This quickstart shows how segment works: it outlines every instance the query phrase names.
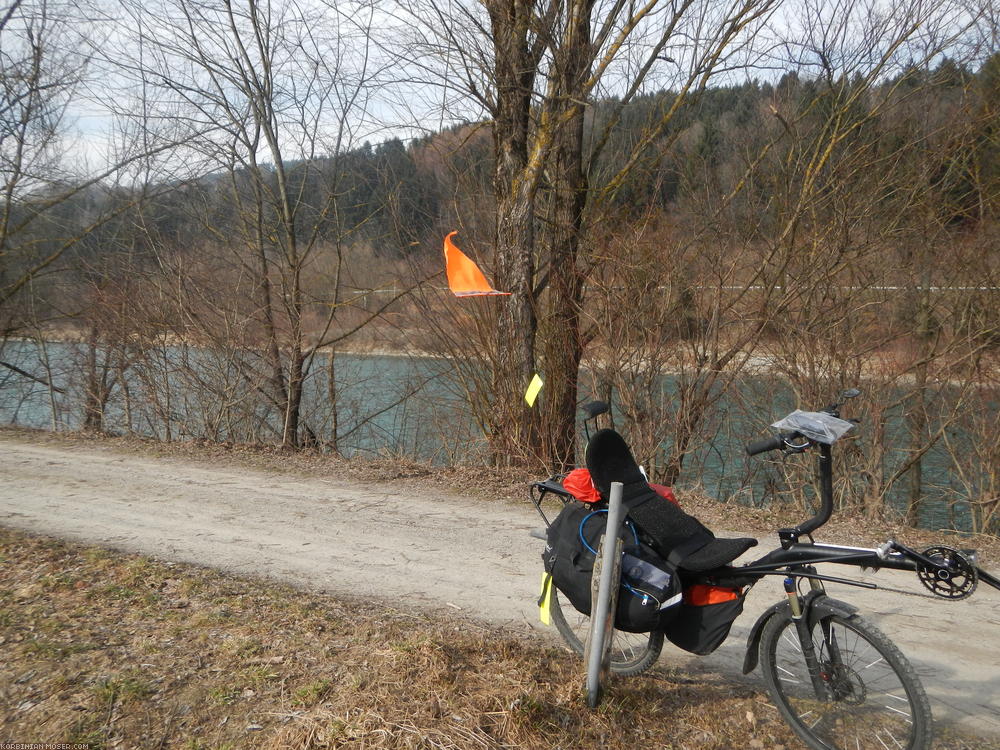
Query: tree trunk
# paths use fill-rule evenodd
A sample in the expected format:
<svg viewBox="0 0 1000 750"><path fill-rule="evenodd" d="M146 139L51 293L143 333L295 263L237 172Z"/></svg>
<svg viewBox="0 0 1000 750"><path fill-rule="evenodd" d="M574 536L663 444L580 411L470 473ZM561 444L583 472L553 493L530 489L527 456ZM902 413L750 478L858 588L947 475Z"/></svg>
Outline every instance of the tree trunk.
<svg viewBox="0 0 1000 750"><path fill-rule="evenodd" d="M535 199L537 180L529 167L528 146L532 92L536 68L529 42L533 3L522 0L491 0L486 3L491 20L495 55L494 72L496 91L493 131L495 166L493 182L497 202L494 253L494 271L497 288L512 293L499 303L491 379L493 401L489 425L494 463L509 463L535 453L536 434L532 422L533 415L521 398L535 370L535 339L537 326L534 295Z"/></svg>
<svg viewBox="0 0 1000 750"><path fill-rule="evenodd" d="M535 452L536 437L532 422L532 413L524 401L523 393L535 371L534 352L537 325L532 287L534 276L533 250L534 246L534 208L532 200L521 194L498 200L495 273L498 286L512 294L505 298L498 313L492 378L493 402L491 425L491 439L496 463L502 464L519 460Z"/></svg>
<svg viewBox="0 0 1000 750"><path fill-rule="evenodd" d="M105 385L101 372L102 367L98 364L99 333L96 324L91 324L86 345L85 367L86 371L86 387L84 397L84 430L99 432L103 431L103 422L105 398L103 392Z"/></svg>
<svg viewBox="0 0 1000 750"><path fill-rule="evenodd" d="M289 367L287 396L282 441L282 447L288 449L296 449L300 446L299 435L299 428L303 387L303 357L301 351L296 350L291 353Z"/></svg>
<svg viewBox="0 0 1000 750"><path fill-rule="evenodd" d="M584 165L584 86L591 73L590 24L593 0L578 0L570 4L570 13L557 64L557 87L563 98L559 105L560 121L564 123L556 137L554 156L552 196L552 224L549 277L549 314L547 318L544 362L547 388L544 399L543 438L547 463L558 472L574 464L576 430L575 426L579 368L583 353L580 318L583 282L578 264L588 186Z"/></svg>
<svg viewBox="0 0 1000 750"><path fill-rule="evenodd" d="M260 313L263 319L265 356L267 375L272 391L271 396L275 404L288 405L288 394L282 362L277 329L275 323L273 295L270 273L270 265L265 247L262 216L263 211L258 191L257 200L256 252L259 277L258 282Z"/></svg>
<svg viewBox="0 0 1000 750"><path fill-rule="evenodd" d="M327 370L327 393L330 411L330 417L331 421L329 438L328 442L331 452L336 455L340 455L338 440L338 432L339 428L338 419L338 391L336 381L336 351L332 346L329 353L329 360Z"/></svg>
<svg viewBox="0 0 1000 750"><path fill-rule="evenodd" d="M915 452L921 451L928 440L926 402L927 362L922 362L917 369L913 403L907 410L905 416L910 443L910 449ZM909 483L906 513L906 524L916 527L919 514L923 504L923 458L916 458L909 470Z"/></svg>

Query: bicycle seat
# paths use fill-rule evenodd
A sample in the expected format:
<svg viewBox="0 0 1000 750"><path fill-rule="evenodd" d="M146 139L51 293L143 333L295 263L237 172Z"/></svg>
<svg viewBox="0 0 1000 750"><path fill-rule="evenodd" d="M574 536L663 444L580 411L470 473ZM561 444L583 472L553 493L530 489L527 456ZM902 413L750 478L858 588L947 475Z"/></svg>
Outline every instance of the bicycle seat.
<svg viewBox="0 0 1000 750"><path fill-rule="evenodd" d="M663 498L650 487L624 439L612 429L601 429L591 439L586 450L586 462L596 487L606 500L609 496L611 483L617 481L623 484L623 504L628 515L648 539L656 551L679 568L694 572L702 572L727 565L758 543L754 538L720 539L697 519Z"/></svg>

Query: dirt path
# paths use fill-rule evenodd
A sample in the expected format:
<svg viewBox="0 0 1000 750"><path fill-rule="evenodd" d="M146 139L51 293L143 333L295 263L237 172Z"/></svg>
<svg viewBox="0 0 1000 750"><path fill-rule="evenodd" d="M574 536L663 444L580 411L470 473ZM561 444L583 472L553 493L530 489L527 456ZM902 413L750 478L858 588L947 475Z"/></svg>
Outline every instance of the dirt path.
<svg viewBox="0 0 1000 750"><path fill-rule="evenodd" d="M212 468L182 460L141 457L81 446L72 448L25 442L0 433L0 525L148 554L159 558L202 564L244 575L259 575L326 592L383 599L400 607L451 611L551 637L552 633L537 624L534 605L540 574L540 542L527 536L539 521L531 507L491 504L385 483L365 485L345 481L295 477L229 465ZM983 585L972 599L959 603L833 585L829 592L858 606L890 636L915 665L931 698L935 717L984 734L1000 737L1000 593ZM738 678L746 636L757 614L780 597L780 585L766 581L754 592L729 641L710 657L694 658L667 646L661 663ZM884 571L870 578L885 586L918 593L920 587L914 575Z"/></svg>

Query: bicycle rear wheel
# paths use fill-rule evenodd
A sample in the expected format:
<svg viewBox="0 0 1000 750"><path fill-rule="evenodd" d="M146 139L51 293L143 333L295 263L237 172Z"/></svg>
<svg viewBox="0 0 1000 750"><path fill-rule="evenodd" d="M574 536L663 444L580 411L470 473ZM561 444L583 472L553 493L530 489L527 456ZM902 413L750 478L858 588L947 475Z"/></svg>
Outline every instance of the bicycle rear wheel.
<svg viewBox="0 0 1000 750"><path fill-rule="evenodd" d="M610 670L615 674L623 676L634 676L646 671L655 663L659 656L662 648L664 637L662 632L656 632L637 634L614 630L612 637ZM557 589L553 586L551 594L550 611L553 623L569 647L576 653L583 657L591 621L590 617L578 612L568 603L564 607Z"/></svg>
<svg viewBox="0 0 1000 750"><path fill-rule="evenodd" d="M846 617L830 613L812 627L811 636L819 667L822 697L818 697L805 662L795 623L787 617L773 616L762 633L760 657L766 684L773 700L783 717L811 749L818 750L927 750L931 743L931 714L928 700L913 668L892 642L878 629L857 615Z"/></svg>

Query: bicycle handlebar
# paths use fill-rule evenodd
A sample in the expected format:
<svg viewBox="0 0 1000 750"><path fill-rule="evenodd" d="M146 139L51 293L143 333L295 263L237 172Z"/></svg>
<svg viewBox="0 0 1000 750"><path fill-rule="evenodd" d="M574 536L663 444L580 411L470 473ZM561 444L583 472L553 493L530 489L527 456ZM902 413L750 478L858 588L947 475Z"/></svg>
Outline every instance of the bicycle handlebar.
<svg viewBox="0 0 1000 750"><path fill-rule="evenodd" d="M814 515L793 528L778 530L783 547L797 541L799 536L810 534L829 520L833 511L832 468L831 444L817 443L795 432L790 432L759 440L747 445L746 452L750 456L787 447L790 452L800 452L811 446L817 445L820 449L819 463L820 473L820 507ZM794 445L790 442L803 437L805 441L800 445Z"/></svg>
<svg viewBox="0 0 1000 750"><path fill-rule="evenodd" d="M820 480L820 507L813 517L798 525L794 530L800 534L810 534L828 521L833 511L832 464L832 452L830 444L820 444L819 468Z"/></svg>
<svg viewBox="0 0 1000 750"><path fill-rule="evenodd" d="M785 436L781 434L759 440L749 444L746 447L746 451L749 456L753 456L762 453L782 448L785 443Z"/></svg>

